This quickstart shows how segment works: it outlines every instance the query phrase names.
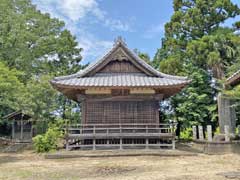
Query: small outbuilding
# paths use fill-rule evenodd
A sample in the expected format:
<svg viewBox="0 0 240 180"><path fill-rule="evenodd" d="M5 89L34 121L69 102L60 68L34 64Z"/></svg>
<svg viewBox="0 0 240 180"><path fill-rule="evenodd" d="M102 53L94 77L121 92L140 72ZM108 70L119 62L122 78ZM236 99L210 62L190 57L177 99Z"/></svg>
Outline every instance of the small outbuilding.
<svg viewBox="0 0 240 180"><path fill-rule="evenodd" d="M33 135L33 124L31 120L31 116L24 113L20 110L9 114L2 118L11 121L11 137L13 141L20 142L31 142Z"/></svg>

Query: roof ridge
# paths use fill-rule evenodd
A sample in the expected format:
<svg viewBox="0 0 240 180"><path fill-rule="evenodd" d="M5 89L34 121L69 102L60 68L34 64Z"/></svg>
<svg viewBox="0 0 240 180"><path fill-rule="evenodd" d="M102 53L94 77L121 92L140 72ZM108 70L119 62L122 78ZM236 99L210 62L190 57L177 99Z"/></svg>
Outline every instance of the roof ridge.
<svg viewBox="0 0 240 180"><path fill-rule="evenodd" d="M135 53L127 47L127 45L120 36L115 41L112 48L108 51L106 51L105 55L102 56L99 60L95 61L85 68L86 69L81 70L74 74L65 76L56 77L52 80L54 81L63 80L67 80L73 78L80 78L84 76L90 72L96 67L99 65L112 53L120 46L122 46L137 62L138 63L146 69L158 77L162 77L170 79L183 80L188 80L188 77L170 75L160 72L147 63L142 59Z"/></svg>

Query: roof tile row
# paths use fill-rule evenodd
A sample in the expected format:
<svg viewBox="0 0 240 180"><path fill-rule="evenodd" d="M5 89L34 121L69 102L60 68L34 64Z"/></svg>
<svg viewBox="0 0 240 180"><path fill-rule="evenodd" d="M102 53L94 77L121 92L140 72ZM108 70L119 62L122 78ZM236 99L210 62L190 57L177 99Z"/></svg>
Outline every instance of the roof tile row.
<svg viewBox="0 0 240 180"><path fill-rule="evenodd" d="M56 81L55 83L59 85L75 86L90 87L99 87L97 86L107 87L111 86L120 87L124 86L129 87L134 86L138 87L147 86L164 86L186 84L187 82L183 80L175 79L162 78L158 77L141 76L133 74L116 74L118 75L106 76L96 76L90 77L76 78L61 80Z"/></svg>

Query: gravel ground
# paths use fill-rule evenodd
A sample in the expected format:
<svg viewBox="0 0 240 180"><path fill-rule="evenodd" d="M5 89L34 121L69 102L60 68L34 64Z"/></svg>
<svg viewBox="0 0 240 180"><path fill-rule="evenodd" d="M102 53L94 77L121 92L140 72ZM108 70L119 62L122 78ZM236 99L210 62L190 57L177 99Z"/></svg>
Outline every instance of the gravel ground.
<svg viewBox="0 0 240 180"><path fill-rule="evenodd" d="M17 154L8 154L0 153L0 179L9 180L53 180L57 179L66 180L80 180L84 179L95 180L149 180L205 180L209 180L240 179L240 156L235 154L219 155L206 155L200 154L197 156L163 157L159 156L117 157L85 158L61 159L46 159L42 156L36 154L31 151L27 151Z"/></svg>

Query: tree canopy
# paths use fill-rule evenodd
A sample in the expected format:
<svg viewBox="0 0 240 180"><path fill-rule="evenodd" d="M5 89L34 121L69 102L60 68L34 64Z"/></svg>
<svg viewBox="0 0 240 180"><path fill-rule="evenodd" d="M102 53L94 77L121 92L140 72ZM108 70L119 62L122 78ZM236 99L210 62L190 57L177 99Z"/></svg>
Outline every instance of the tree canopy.
<svg viewBox="0 0 240 180"><path fill-rule="evenodd" d="M44 14L33 5L30 0L2 0L0 4L0 57L1 61L0 66L0 92L1 96L0 109L0 118L10 112L20 109L33 116L35 120L42 120L46 121L56 116L62 116L69 115L65 118L75 119L77 117L68 112L78 105L56 92L49 84L49 80L55 76L65 75L76 72L83 67L79 64L82 58L81 53L82 49L78 47L77 39L65 27L64 22L52 17L48 14Z"/></svg>
<svg viewBox="0 0 240 180"><path fill-rule="evenodd" d="M188 76L193 82L184 91L171 99L171 106L174 111L173 115L179 122L181 121L187 127L191 121L196 124L206 124L207 121L216 125L216 98L217 94L222 88L221 84L227 76L240 67L239 61L240 53L239 48L240 36L234 32L240 27L238 21L231 27L223 27L225 21L240 14L240 10L238 6L234 4L231 0L173 0L174 13L169 22L165 24L165 35L162 41L162 47L158 49L152 63L154 67L166 73Z"/></svg>

